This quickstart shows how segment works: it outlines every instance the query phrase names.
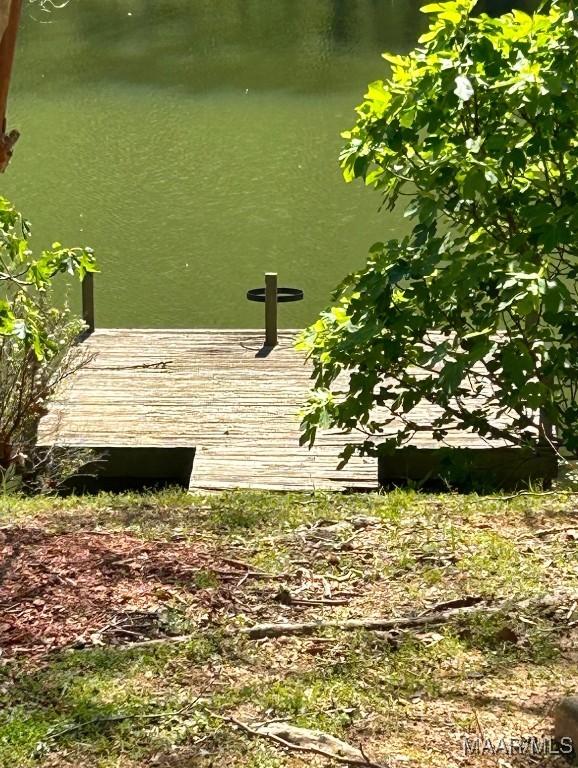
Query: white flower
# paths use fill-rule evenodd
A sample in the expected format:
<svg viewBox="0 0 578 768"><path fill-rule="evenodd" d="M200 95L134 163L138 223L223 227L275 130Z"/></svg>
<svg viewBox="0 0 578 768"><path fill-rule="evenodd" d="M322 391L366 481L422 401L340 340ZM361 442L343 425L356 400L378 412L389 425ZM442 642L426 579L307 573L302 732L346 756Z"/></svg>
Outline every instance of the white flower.
<svg viewBox="0 0 578 768"><path fill-rule="evenodd" d="M462 75L458 75L455 80L456 86L454 92L460 100L465 101L469 101L474 94L474 89L468 77Z"/></svg>

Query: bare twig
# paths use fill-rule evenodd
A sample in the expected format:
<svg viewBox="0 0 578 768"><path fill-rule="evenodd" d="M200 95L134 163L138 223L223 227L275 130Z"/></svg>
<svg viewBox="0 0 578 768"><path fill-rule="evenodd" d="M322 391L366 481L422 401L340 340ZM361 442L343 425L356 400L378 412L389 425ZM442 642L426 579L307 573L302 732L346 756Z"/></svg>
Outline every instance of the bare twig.
<svg viewBox="0 0 578 768"><path fill-rule="evenodd" d="M227 557L223 557L222 561L226 564L245 571L258 572L262 572L261 569L256 568L249 563L240 560Z"/></svg>
<svg viewBox="0 0 578 768"><path fill-rule="evenodd" d="M147 370L160 370L164 371L167 370L169 365L174 362L171 360L164 360L157 362L118 366L92 366L92 370L140 370L138 369Z"/></svg>
<svg viewBox="0 0 578 768"><path fill-rule="evenodd" d="M346 605L350 602L348 599L340 598L301 598L293 596L290 591L285 588L281 588L275 598L279 602L285 605L302 606L321 606L325 605L330 606L337 606Z"/></svg>
<svg viewBox="0 0 578 768"><path fill-rule="evenodd" d="M483 743L484 740L485 742L485 737L484 730L481 723L479 716L479 715L476 709L474 709L474 715L476 722L476 726L480 737Z"/></svg>
<svg viewBox="0 0 578 768"><path fill-rule="evenodd" d="M528 535L531 537L541 538L560 533L563 533L574 530L578 530L578 519L575 524L566 526L549 528L550 529L543 529L536 531Z"/></svg>
<svg viewBox="0 0 578 768"><path fill-rule="evenodd" d="M341 606L349 604L350 600L341 598L325 599L305 599L295 598L291 596L290 600L287 602L291 605L300 606Z"/></svg>
<svg viewBox="0 0 578 768"><path fill-rule="evenodd" d="M214 574L226 578L236 578L243 577L244 579L251 578L257 580L266 580L277 581L287 579L287 574L273 574L260 571L248 571L238 570L234 571L218 569L211 569Z"/></svg>
<svg viewBox="0 0 578 768"><path fill-rule="evenodd" d="M535 492L529 491L523 491L507 496L488 496L480 500L493 501L511 501L523 497L540 497L538 498L557 496L573 496L578 495L578 491L570 491L557 490L553 491L539 491Z"/></svg>
<svg viewBox="0 0 578 768"><path fill-rule="evenodd" d="M461 598L442 602L427 608L422 615L446 611L450 609L472 607L481 603L484 602L484 598L480 596L474 596L468 595Z"/></svg>
<svg viewBox="0 0 578 768"><path fill-rule="evenodd" d="M197 636L193 634L188 634L182 635L169 636L130 643L121 646L128 649L168 644L173 644L186 643Z"/></svg>

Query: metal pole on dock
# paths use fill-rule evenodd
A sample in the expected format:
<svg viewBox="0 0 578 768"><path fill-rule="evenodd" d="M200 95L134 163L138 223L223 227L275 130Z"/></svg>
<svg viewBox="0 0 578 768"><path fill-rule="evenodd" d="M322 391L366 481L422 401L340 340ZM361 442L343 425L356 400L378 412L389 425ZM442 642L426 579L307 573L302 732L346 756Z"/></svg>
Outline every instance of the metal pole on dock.
<svg viewBox="0 0 578 768"><path fill-rule="evenodd" d="M265 287L255 288L248 290L246 295L247 299L254 302L265 303L265 340L264 347L270 349L278 346L278 311L277 307L278 303L283 303L299 301L303 300L303 290L292 287L278 287L278 273L265 273Z"/></svg>
<svg viewBox="0 0 578 768"><path fill-rule="evenodd" d="M266 334L265 345L268 347L275 347L278 343L278 324L277 311L278 289L278 277L277 273L265 273L265 328Z"/></svg>
<svg viewBox="0 0 578 768"><path fill-rule="evenodd" d="M82 283L82 317L87 327L88 332L91 333L95 330L95 317L94 294L94 274L88 271L84 276Z"/></svg>

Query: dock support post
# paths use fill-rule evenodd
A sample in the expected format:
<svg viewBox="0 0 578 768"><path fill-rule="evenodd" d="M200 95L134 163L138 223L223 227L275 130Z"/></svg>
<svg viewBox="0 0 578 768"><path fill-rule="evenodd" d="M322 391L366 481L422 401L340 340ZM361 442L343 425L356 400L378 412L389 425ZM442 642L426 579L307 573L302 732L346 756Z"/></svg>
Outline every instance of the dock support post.
<svg viewBox="0 0 578 768"><path fill-rule="evenodd" d="M278 343L277 297L278 290L278 277L277 273L265 273L265 328L266 334L265 345L268 347L275 347Z"/></svg>
<svg viewBox="0 0 578 768"><path fill-rule="evenodd" d="M87 327L88 332L91 333L95 330L95 318L94 295L94 274L88 271L84 276L82 283L82 317Z"/></svg>

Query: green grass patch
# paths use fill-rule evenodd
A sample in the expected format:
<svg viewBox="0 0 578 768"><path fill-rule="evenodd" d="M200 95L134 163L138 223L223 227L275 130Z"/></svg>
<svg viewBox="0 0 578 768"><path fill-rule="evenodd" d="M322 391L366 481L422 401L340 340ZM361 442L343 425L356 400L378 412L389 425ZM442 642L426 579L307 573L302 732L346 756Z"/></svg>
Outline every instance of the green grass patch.
<svg viewBox="0 0 578 768"><path fill-rule="evenodd" d="M242 579L226 582L233 599L206 607L166 600L171 632L193 632L189 641L134 648L110 647L52 653L31 661L25 657L0 661L0 767L140 768L159 764L170 766L284 768L289 759L269 744L237 734L214 715L267 719L286 716L295 725L321 729L355 743L366 742L375 753L385 746L371 731L404 734L403 721L416 700L441 709L446 700L465 701L463 710L453 711L439 722L471 723L471 694L497 686L502 693L515 673L545 681L555 666L558 680L574 681L576 674L572 665L563 668L562 625L549 617L511 613L463 618L448 625L399 634L393 638L369 632L324 632L321 637L255 642L229 636L225 630L259 621L412 614L441 601L476 594L491 600L530 597L559 587L578 586L578 546L572 538L542 531L571 525L576 518L571 498L523 496L509 502L472 495L429 495L408 491L369 495L232 493L203 496L167 491L156 494L131 494L59 499L0 497L0 525L42 526L54 531L113 530L152 540L200 541L216 555L236 558L270 573L284 573L290 593L321 596L320 574L333 575L332 594L347 594L343 607L285 607L274 600L280 581ZM376 519L366 528L357 528L348 550L332 549L296 535L321 523L352 521L363 515ZM198 572L191 572L191 592L207 590L208 599L223 586L206 561ZM408 755L418 754L413 730L405 748ZM152 718L148 715L182 711L178 716ZM55 733L73 725L82 726L56 738Z"/></svg>

